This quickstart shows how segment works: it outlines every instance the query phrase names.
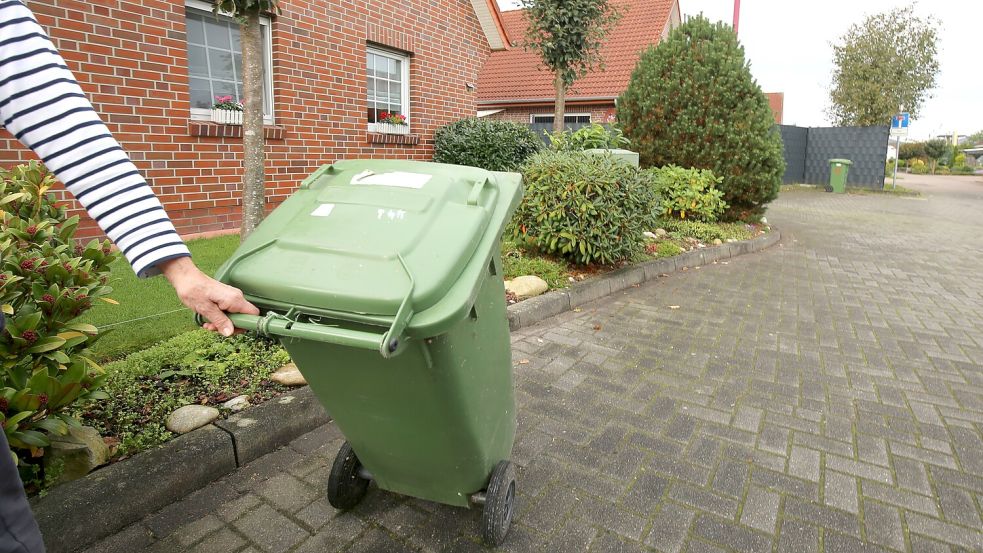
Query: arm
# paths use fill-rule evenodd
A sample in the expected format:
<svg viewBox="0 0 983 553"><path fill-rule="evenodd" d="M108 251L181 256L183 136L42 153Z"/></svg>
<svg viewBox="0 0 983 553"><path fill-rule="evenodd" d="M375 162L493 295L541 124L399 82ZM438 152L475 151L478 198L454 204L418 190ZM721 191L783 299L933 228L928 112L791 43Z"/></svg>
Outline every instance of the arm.
<svg viewBox="0 0 983 553"><path fill-rule="evenodd" d="M234 327L221 310L258 314L258 310L244 299L240 291L208 278L191 262L189 249L179 236L157 197L98 116L59 54L28 8L18 0L0 0L0 123L18 140L36 153L74 196L121 251L141 279L164 272L184 304L212 321L205 327L229 335Z"/></svg>

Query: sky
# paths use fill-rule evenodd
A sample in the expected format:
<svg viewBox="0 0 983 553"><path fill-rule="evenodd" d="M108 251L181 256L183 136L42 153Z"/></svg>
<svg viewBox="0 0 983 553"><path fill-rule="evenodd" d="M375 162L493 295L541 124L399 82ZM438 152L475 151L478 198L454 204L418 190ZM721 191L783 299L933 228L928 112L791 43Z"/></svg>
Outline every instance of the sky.
<svg viewBox="0 0 983 553"><path fill-rule="evenodd" d="M798 0L741 0L738 35L750 63L752 73L764 92L784 92L784 124L804 126L825 126L830 124L826 111L828 104L828 84L832 70L832 46L853 24L860 22L867 16L912 4L897 0L827 0L823 2L806 2ZM923 103L920 116L910 122L909 139L920 140L940 135L971 134L983 129L983 0L923 0L916 4L915 13L922 18L933 14L940 22L939 58L940 70L932 97ZM679 0L684 16L702 14L713 21L720 20L730 24L733 19L734 0ZM513 9L519 3L512 0L497 0L502 10Z"/></svg>

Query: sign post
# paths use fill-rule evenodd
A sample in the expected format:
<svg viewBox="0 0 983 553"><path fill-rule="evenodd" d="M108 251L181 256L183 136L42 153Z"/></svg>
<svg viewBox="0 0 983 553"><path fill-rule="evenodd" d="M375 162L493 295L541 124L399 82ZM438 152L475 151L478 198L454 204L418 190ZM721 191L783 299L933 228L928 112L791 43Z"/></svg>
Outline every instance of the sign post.
<svg viewBox="0 0 983 553"><path fill-rule="evenodd" d="M896 150L894 171L892 179L892 190L896 189L896 179L898 162L900 155L900 144L902 136L907 136L909 123L909 113L905 112L895 115L892 119L890 135L896 137Z"/></svg>

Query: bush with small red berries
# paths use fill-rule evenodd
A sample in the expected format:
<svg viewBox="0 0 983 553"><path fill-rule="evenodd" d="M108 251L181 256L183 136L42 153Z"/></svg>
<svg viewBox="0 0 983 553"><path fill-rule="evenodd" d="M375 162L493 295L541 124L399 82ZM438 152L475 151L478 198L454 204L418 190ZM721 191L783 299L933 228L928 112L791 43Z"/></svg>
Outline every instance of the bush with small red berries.
<svg viewBox="0 0 983 553"><path fill-rule="evenodd" d="M95 300L113 301L108 296L109 265L116 257L108 242L94 240L83 246L73 239L80 217L70 217L49 192L56 180L40 163L31 162L8 170L0 170L0 301L6 324L0 336L0 423L13 451L22 461L42 456L49 443L48 434L65 434L69 426L79 425L66 411L76 402L103 399L107 396L99 390L105 378L103 370L93 360L87 348L96 338L97 330L94 326L73 321L90 308Z"/></svg>

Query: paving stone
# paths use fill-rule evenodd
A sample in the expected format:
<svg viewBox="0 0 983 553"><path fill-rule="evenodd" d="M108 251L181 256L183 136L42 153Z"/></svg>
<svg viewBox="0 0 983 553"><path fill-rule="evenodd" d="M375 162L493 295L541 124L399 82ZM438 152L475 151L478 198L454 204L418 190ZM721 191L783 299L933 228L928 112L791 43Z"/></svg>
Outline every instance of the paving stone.
<svg viewBox="0 0 983 553"><path fill-rule="evenodd" d="M789 518L785 518L781 522L780 532L776 550L781 553L811 553L819 551L819 529L816 527L804 522Z"/></svg>
<svg viewBox="0 0 983 553"><path fill-rule="evenodd" d="M771 549L772 539L765 535L757 533L749 529L715 517L711 515L703 514L698 517L693 530L693 534L709 541L723 544L736 551L747 553L754 553Z"/></svg>
<svg viewBox="0 0 983 553"><path fill-rule="evenodd" d="M744 502L741 517L741 523L769 534L774 534L780 500L780 495L752 485L749 489Z"/></svg>
<svg viewBox="0 0 983 553"><path fill-rule="evenodd" d="M789 462L788 473L793 476L814 482L819 482L820 478L820 453L817 451L793 445Z"/></svg>
<svg viewBox="0 0 983 553"><path fill-rule="evenodd" d="M129 553L140 550L150 545L153 541L153 533L145 526L139 523L128 526L118 533L101 540L84 551L84 553Z"/></svg>
<svg viewBox="0 0 983 553"><path fill-rule="evenodd" d="M784 507L784 514L805 521L815 522L822 526L860 538L859 523L856 517L844 512L822 506L804 502L794 497L786 497Z"/></svg>
<svg viewBox="0 0 983 553"><path fill-rule="evenodd" d="M863 542L855 537L839 534L835 532L827 532L824 536L824 549L825 553L890 553L890 551L877 545L867 542Z"/></svg>
<svg viewBox="0 0 983 553"><path fill-rule="evenodd" d="M675 500L693 507L716 514L724 518L731 519L735 517L738 507L738 503L736 499L727 498L699 488L682 483L676 482L670 488L669 496Z"/></svg>
<svg viewBox="0 0 983 553"><path fill-rule="evenodd" d="M941 483L936 486L943 514L946 519L950 522L964 525L973 528L983 528L977 509L972 496L964 490Z"/></svg>
<svg viewBox="0 0 983 553"><path fill-rule="evenodd" d="M904 550L905 546L904 533L900 516L898 509L871 501L864 501L864 522L867 539L871 542L878 544L890 549Z"/></svg>
<svg viewBox="0 0 983 553"><path fill-rule="evenodd" d="M233 523L236 530L247 537L254 544L267 553L285 553L309 537L308 533L295 523L268 505L262 505Z"/></svg>
<svg viewBox="0 0 983 553"><path fill-rule="evenodd" d="M191 551L193 553L227 553L236 551L248 544L247 541L240 535L227 528L223 528L211 534L195 546Z"/></svg>
<svg viewBox="0 0 983 553"><path fill-rule="evenodd" d="M256 488L255 492L281 512L293 513L310 504L322 492L314 487L305 484L288 474L281 474L270 479Z"/></svg>
<svg viewBox="0 0 983 553"><path fill-rule="evenodd" d="M885 503L908 510L920 512L932 516L937 516L938 512L936 501L931 497L922 496L908 491L892 487L882 485L875 482L866 481L862 481L862 489L864 496L870 497Z"/></svg>
<svg viewBox="0 0 983 553"><path fill-rule="evenodd" d="M725 459L720 462L715 474L712 487L716 492L733 497L741 497L744 493L745 485L749 477L749 470L746 463L733 461L728 459Z"/></svg>
<svg viewBox="0 0 983 553"><path fill-rule="evenodd" d="M983 534L978 530L972 530L951 524L916 513L907 513L906 518L909 531L931 537L943 542L973 550L983 549Z"/></svg>
<svg viewBox="0 0 983 553"><path fill-rule="evenodd" d="M857 515L859 511L857 489L857 480L853 477L827 470L825 474L825 485L824 496L825 504Z"/></svg>
<svg viewBox="0 0 983 553"><path fill-rule="evenodd" d="M665 502L653 520L650 532L644 542L648 546L656 549L664 553L677 553L681 551L690 528L696 516L697 512L693 509L670 502Z"/></svg>
<svg viewBox="0 0 983 553"><path fill-rule="evenodd" d="M889 469L872 465L854 460L844 458L834 455L826 455L826 464L827 468L884 484L889 484L893 483L893 478Z"/></svg>

